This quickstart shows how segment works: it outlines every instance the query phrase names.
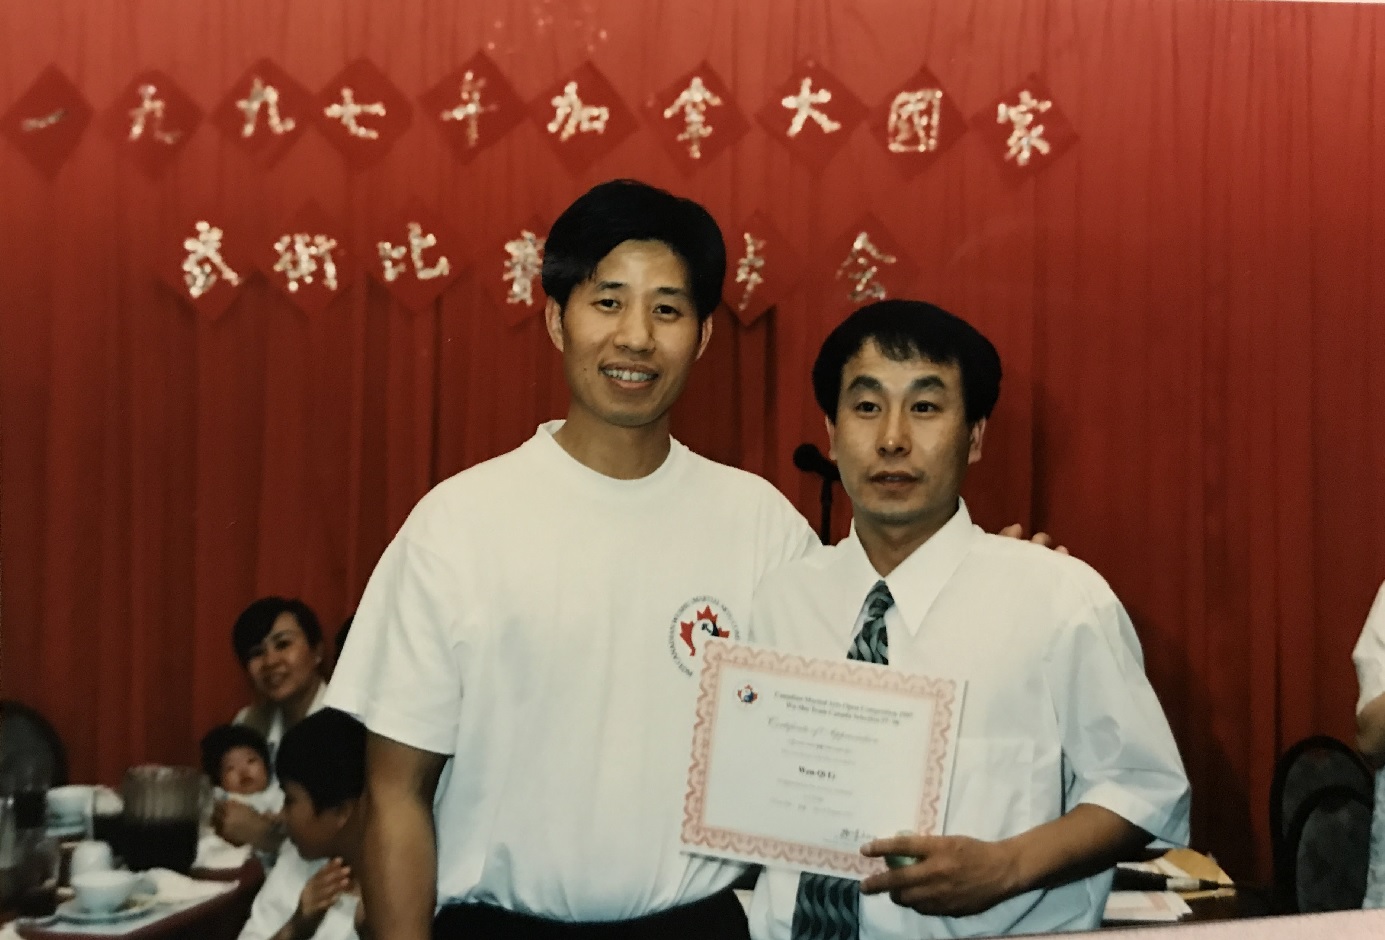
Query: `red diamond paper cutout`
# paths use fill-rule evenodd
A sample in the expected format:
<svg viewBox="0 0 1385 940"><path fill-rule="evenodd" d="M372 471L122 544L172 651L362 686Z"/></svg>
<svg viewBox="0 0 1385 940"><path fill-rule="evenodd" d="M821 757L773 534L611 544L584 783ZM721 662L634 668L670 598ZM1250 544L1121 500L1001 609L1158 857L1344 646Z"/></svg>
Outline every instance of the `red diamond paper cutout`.
<svg viewBox="0 0 1385 940"><path fill-rule="evenodd" d="M478 53L465 64L449 75L418 99L425 119L439 129L461 162L468 162L519 124L525 117L525 106L494 62L483 53Z"/></svg>
<svg viewBox="0 0 1385 940"><path fill-rule="evenodd" d="M150 69L137 75L117 98L102 118L102 124L108 136L124 151L132 155L143 172L151 178L158 178L174 160L194 133L202 117L201 109L165 72Z"/></svg>
<svg viewBox="0 0 1385 940"><path fill-rule="evenodd" d="M426 209L420 201L414 200L406 211L395 215L391 224L377 230L369 249L370 273L402 304L417 312L427 310L466 270L468 253L461 239L433 213Z"/></svg>
<svg viewBox="0 0 1385 940"><path fill-rule="evenodd" d="M345 248L344 227L329 218L316 202L308 202L287 221L275 229L274 234L255 253L264 275L297 307L309 314L319 313L343 293L355 274L354 262Z"/></svg>
<svg viewBox="0 0 1385 940"><path fill-rule="evenodd" d="M1020 178L1027 177L1045 168L1077 141L1076 131L1061 110L1043 81L1037 75L1031 75L1027 80L993 102L974 117L972 123L1000 164Z"/></svg>
<svg viewBox="0 0 1385 940"><path fill-rule="evenodd" d="M904 251L902 245L878 218L868 213L832 242L828 255L823 259L822 268L831 280L828 292L834 300L854 308L882 299L905 296L912 288L917 272L916 267Z"/></svg>
<svg viewBox="0 0 1385 940"><path fill-rule="evenodd" d="M51 179L75 149L92 115L91 107L71 81L51 64L43 70L31 86L0 118L0 130L41 173Z"/></svg>
<svg viewBox="0 0 1385 940"><path fill-rule="evenodd" d="M925 169L966 132L966 119L961 109L934 74L926 68L920 68L910 79L901 85L892 96L871 114L870 125L872 135L884 143L891 162L907 178L911 178Z"/></svg>
<svg viewBox="0 0 1385 940"><path fill-rule="evenodd" d="M738 141L749 130L749 123L732 98L729 87L705 61L645 101L644 108L649 122L663 147L685 173L695 172Z"/></svg>
<svg viewBox="0 0 1385 940"><path fill-rule="evenodd" d="M548 224L532 214L527 221L501 234L483 247L479 275L487 292L510 326L516 326L543 313L547 298L541 285L541 265L544 245L548 232Z"/></svg>
<svg viewBox="0 0 1385 940"><path fill-rule="evenodd" d="M270 59L261 59L245 72L235 83L212 114L211 120L230 140L251 154L265 166L273 165L315 121L317 110L313 94Z"/></svg>
<svg viewBox="0 0 1385 940"><path fill-rule="evenodd" d="M819 172L845 143L852 131L867 116L867 109L841 80L811 60L807 60L794 69L791 77L771 94L770 99L757 115L758 122L772 137L786 146L793 155Z"/></svg>
<svg viewBox="0 0 1385 940"><path fill-rule="evenodd" d="M728 265L722 300L743 325L749 326L783 299L798 281L801 275L799 259L789 242L763 211L756 211L740 226L729 228L726 232L728 248Z"/></svg>
<svg viewBox="0 0 1385 940"><path fill-rule="evenodd" d="M192 218L185 226L168 235L157 270L160 280L200 313L214 320L223 315L239 295L247 280L255 271L251 258L252 245L240 231L224 229L218 219L209 214Z"/></svg>
<svg viewBox="0 0 1385 940"><path fill-rule="evenodd" d="M412 122L412 105L400 90L368 59L358 59L337 74L317 95L315 105L318 127L342 154L349 168L353 170L363 169L381 160Z"/></svg>
<svg viewBox="0 0 1385 940"><path fill-rule="evenodd" d="M529 113L564 164L571 172L580 172L612 150L637 129L635 117L621 100L608 80L591 63L584 63L566 77L551 85L530 104Z"/></svg>

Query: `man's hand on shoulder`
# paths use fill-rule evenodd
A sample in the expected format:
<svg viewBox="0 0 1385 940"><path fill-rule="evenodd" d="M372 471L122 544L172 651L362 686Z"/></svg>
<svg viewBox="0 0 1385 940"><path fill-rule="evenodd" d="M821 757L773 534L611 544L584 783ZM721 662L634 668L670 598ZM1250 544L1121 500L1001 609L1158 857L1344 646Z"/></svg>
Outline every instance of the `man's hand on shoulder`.
<svg viewBox="0 0 1385 940"><path fill-rule="evenodd" d="M1037 532L1028 540L1041 546L1051 548L1061 554L1070 554L1065 546L1054 544L1055 540L1046 532ZM1023 524L1015 523L1001 529L997 534L1009 538L1023 539Z"/></svg>
<svg viewBox="0 0 1385 940"><path fill-rule="evenodd" d="M1018 869L1015 854L1006 843L990 842L962 836L901 835L872 841L862 848L862 854L872 857L901 856L914 859L913 863L871 876L862 882L861 889L864 894L888 893L895 903L909 907L923 915L956 917L980 913L1018 893Z"/></svg>

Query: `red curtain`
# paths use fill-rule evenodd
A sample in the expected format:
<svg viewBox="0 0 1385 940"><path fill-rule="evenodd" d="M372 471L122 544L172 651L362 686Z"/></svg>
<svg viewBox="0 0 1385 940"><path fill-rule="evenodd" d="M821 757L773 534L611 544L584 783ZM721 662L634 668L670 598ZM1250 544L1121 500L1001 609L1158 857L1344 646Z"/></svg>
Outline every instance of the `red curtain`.
<svg viewBox="0 0 1385 940"><path fill-rule="evenodd" d="M726 80L739 109L750 117L812 56L872 106L926 64L969 115L1036 72L1080 135L1077 145L1030 181L1011 180L974 130L914 179L894 172L879 135L862 126L821 174L804 168L759 126L695 175L684 176L648 125L582 173L570 173L528 123L464 166L420 117L381 163L356 174L313 132L266 170L205 122L161 179L150 182L94 124L51 182L8 144L0 147L0 406L3 416L3 694L41 707L68 742L76 778L112 781L133 761L189 762L198 736L248 698L227 637L238 609L262 593L301 595L334 627L352 608L377 556L414 501L436 480L516 445L566 405L560 370L536 317L513 327L492 297L502 240L602 179L631 174L705 201L729 227L763 208L815 273L751 328L724 314L676 416L676 434L704 454L767 475L815 520L817 487L789 461L795 444L824 439L806 376L816 345L842 312L828 252L866 210L883 220L917 268L909 291L972 318L998 343L1007 367L1001 403L967 496L988 528L1019 520L1049 529L1102 572L1129 606L1195 785L1195 840L1237 874L1266 873L1266 796L1273 758L1289 742L1318 730L1351 739L1355 684L1348 656L1385 562L1385 158L1385 7L1357 5L1149 0L974 0L819 3L550 2L56 0L0 6L0 108L16 100L47 64L57 64L101 113L139 70L162 68L207 112L254 60L268 55L310 90L364 55L412 99L484 48L526 101L590 58L633 110L705 58ZM426 311L412 312L364 277L323 314L304 315L258 275L217 320L196 313L154 275L195 216L264 235L312 197L358 239L418 197L474 247L473 269Z"/></svg>

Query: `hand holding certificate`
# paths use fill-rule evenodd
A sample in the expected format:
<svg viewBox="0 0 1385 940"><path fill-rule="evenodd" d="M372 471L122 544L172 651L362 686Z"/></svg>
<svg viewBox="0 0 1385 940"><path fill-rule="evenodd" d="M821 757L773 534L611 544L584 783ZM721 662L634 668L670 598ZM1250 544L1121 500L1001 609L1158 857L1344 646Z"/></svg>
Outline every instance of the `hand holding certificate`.
<svg viewBox="0 0 1385 940"><path fill-rule="evenodd" d="M860 855L862 843L902 831L936 835L942 828L961 712L963 683L925 677L849 660L819 660L717 640L706 645L681 839L687 850L706 854L858 878L884 868L884 862Z"/></svg>

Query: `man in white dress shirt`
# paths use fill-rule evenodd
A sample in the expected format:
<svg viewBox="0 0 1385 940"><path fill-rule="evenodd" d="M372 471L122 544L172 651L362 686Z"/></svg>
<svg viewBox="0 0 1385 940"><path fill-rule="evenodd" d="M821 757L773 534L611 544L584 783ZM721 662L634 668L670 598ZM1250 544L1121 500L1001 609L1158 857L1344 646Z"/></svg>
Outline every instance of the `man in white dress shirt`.
<svg viewBox="0 0 1385 940"><path fill-rule="evenodd" d="M987 420L999 394L1001 364L993 345L967 323L927 303L890 300L859 309L827 338L814 367L814 387L844 487L853 504L854 531L843 543L794 562L767 577L756 595L751 630L754 641L822 657L847 656L914 672L967 680L956 761L942 835L891 835L863 846L866 856L893 856L902 865L855 883L771 867L759 878L750 914L752 934L761 940L986 936L1093 928L1100 922L1114 861L1157 839L1182 845L1188 836L1189 788L1163 712L1144 674L1139 644L1124 608L1101 577L1081 561L1022 541L985 534L971 523L959 493L969 465L980 459Z"/></svg>
<svg viewBox="0 0 1385 940"><path fill-rule="evenodd" d="M330 686L327 703L361 717L369 730L364 902L376 936L386 940L461 937L715 938L746 937L745 913L729 887L744 866L680 852L678 839L700 653L709 636L742 638L754 590L765 573L818 545L812 530L786 498L760 477L700 457L670 437L668 412L711 334L725 269L725 248L717 225L702 206L633 181L596 186L567 209L550 228L543 268L548 332L562 356L571 396L566 420L541 426L527 444L441 482L414 509L371 576Z"/></svg>

